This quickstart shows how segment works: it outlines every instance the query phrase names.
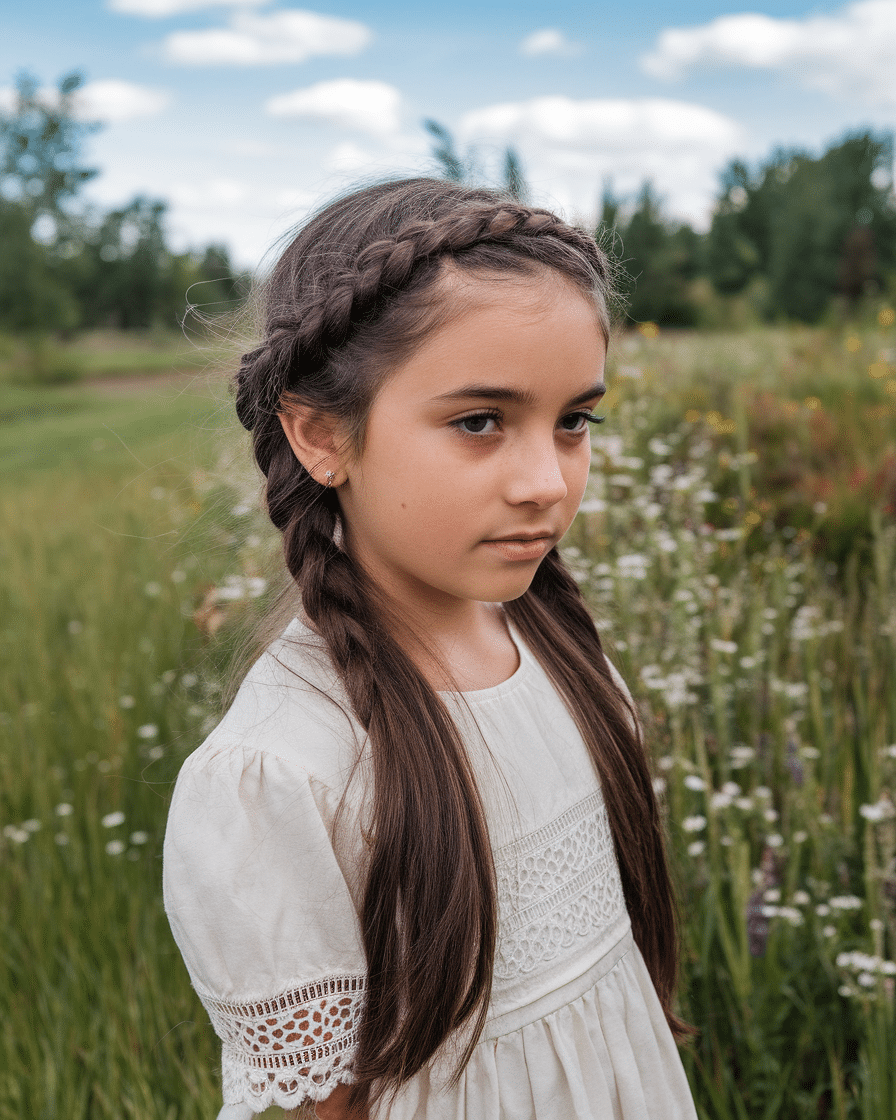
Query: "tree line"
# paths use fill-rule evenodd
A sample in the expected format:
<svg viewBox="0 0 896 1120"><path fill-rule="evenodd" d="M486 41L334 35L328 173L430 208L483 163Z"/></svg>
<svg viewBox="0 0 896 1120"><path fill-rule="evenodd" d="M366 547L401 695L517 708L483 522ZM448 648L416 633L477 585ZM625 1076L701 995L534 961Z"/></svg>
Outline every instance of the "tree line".
<svg viewBox="0 0 896 1120"><path fill-rule="evenodd" d="M40 92L33 76L23 74L17 79L14 105L6 112L0 111L0 139L3 163L0 184L0 332L32 337L95 328L138 329L158 326L177 327L189 310L188 292L205 308L229 309L244 296L247 278L235 274L225 245L212 244L197 252L174 252L168 244L165 228L166 202L141 195L106 213L82 203L79 192L99 172L83 163L84 140L100 126L79 119L73 103L83 80L77 72L63 77L52 97Z"/></svg>
<svg viewBox="0 0 896 1120"><path fill-rule="evenodd" d="M833 312L853 314L870 300L896 298L896 207L892 178L893 136L868 130L850 134L819 156L783 148L755 168L735 159L723 171L710 225L705 233L669 218L653 185L647 182L634 200L622 200L604 188L596 234L622 264L622 287L630 320L678 326L729 326L745 320L817 322ZM83 78L75 72L62 79L53 97L42 95L31 75L18 77L14 104L0 115L3 173L0 183L0 332L33 336L102 327L124 329L176 326L189 312L188 292L205 311L231 309L245 296L249 277L236 275L224 244L212 244L199 251L173 252L165 235L166 202L141 195L106 213L84 204L79 193L98 171L83 164L84 141L99 126L79 119L74 102ZM460 153L448 129L432 120L424 123L432 138L432 154L440 174L455 181L483 181L474 152ZM500 171L501 186L513 197L526 198L529 192L519 155L508 147Z"/></svg>
<svg viewBox="0 0 896 1120"><path fill-rule="evenodd" d="M893 188L893 137L868 130L849 134L817 157L795 149L779 149L754 169L737 159L724 168L709 230L702 232L666 217L654 185L646 182L637 197L628 203L616 197L609 186L604 189L596 235L622 264L621 285L630 320L678 326L729 325L739 320L817 322L832 313L849 316L874 299L896 299L896 199ZM481 177L473 151L461 156L447 128L430 120L425 124L434 139L433 154L445 178L473 182ZM501 186L514 197L525 199L529 193L518 155L510 148L504 154Z"/></svg>

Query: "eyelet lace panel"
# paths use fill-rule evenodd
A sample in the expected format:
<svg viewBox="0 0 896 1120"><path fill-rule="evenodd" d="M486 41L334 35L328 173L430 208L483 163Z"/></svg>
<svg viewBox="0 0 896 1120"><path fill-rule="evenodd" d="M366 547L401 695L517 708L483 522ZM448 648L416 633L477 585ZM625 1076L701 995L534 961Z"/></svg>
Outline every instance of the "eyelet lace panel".
<svg viewBox="0 0 896 1120"><path fill-rule="evenodd" d="M496 852L499 917L499 932L495 963L495 979L508 981L535 969L539 964L555 959L581 937L599 935L601 930L611 928L625 913L625 904L607 812L599 789L543 827Z"/></svg>
<svg viewBox="0 0 896 1120"><path fill-rule="evenodd" d="M365 995L365 978L360 975L330 977L289 991L274 999L238 1005L201 995L217 1035L222 1039L223 1095L225 1103L249 1103L256 1112L274 1105L291 1110L307 1098L322 1100L339 1084L352 1080L351 1068Z"/></svg>

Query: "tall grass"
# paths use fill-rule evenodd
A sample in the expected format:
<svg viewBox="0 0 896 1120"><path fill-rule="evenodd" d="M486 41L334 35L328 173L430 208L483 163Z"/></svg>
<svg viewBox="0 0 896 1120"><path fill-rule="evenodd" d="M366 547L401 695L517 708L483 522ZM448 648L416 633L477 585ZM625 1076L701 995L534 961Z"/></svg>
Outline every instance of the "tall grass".
<svg viewBox="0 0 896 1120"><path fill-rule="evenodd" d="M658 755L657 783L664 796L680 877L686 936L683 1011L701 1030L685 1062L704 1117L879 1117L896 1115L892 1056L896 1039L893 1000L896 947L896 815L891 798L896 778L896 530L888 492L867 504L862 529L853 526L854 551L837 564L828 550L845 506L817 502L807 511L812 531L788 522L795 494L771 486L766 465L780 453L762 422L751 424L756 400L770 393L768 364L777 369L776 401L798 401L786 440L811 439L822 398L839 399L825 379L819 338L797 339L798 351L815 355L812 370L796 365L793 349L771 360L762 355L788 339L765 335L753 344L736 339L737 363L719 361L719 343L697 341L702 363L673 341L637 349L645 364L632 368L610 432L596 437L597 465L572 558L638 698ZM868 371L859 367L850 381L839 369L842 460L892 455L895 409L867 391ZM827 340L829 364L844 351ZM813 468L804 458L793 465L796 476ZM888 427L872 426L889 406ZM807 382L816 392L801 401Z"/></svg>
<svg viewBox="0 0 896 1120"><path fill-rule="evenodd" d="M219 1049L188 983L161 909L160 843L171 785L183 756L196 745L216 704L214 658L191 618L198 598L229 571L236 554L232 494L217 487L208 469L219 452L219 405L205 395L169 393L85 401L60 414L46 398L18 423L19 448L8 430L0 529L0 822L3 826L0 976L0 1117L195 1117L215 1115Z"/></svg>
<svg viewBox="0 0 896 1120"><path fill-rule="evenodd" d="M682 1010L701 1032L684 1058L702 1117L713 1120L802 1117L889 1120L896 1114L894 997L896 920L896 530L886 488L868 482L893 449L892 379L868 372L892 343L883 331L844 337L781 331L740 338L636 337L624 340L614 364L608 422L597 433L591 487L565 549L636 697L652 744L679 878L685 938ZM0 1118L212 1118L220 1102L218 1046L171 941L160 900L160 851L168 798L178 766L215 720L235 620L257 609L272 537L255 505L252 476L236 467L246 452L215 399L168 389L163 393L100 398L69 388L0 403L10 417L0 435L4 469L0 531L0 855L2 862L0 981ZM832 450L831 489L823 495L814 488L821 446ZM850 521L854 492L862 493L862 519ZM819 430L818 417L835 420L840 436Z"/></svg>

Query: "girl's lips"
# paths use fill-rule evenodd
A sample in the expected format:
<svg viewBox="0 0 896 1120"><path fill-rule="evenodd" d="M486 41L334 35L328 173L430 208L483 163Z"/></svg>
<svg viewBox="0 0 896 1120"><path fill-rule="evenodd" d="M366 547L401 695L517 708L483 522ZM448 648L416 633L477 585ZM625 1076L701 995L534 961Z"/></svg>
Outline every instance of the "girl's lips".
<svg viewBox="0 0 896 1120"><path fill-rule="evenodd" d="M506 560L529 561L543 558L553 545L553 536L542 536L534 538L510 538L482 541L484 545L501 554Z"/></svg>

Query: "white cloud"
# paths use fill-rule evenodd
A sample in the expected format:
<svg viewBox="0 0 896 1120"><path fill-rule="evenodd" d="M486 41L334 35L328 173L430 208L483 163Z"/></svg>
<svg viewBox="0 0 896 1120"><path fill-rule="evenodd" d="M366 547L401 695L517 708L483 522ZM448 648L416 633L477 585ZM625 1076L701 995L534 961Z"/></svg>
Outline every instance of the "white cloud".
<svg viewBox="0 0 896 1120"><path fill-rule="evenodd" d="M75 92L72 99L72 110L79 119L86 121L99 121L110 124L121 123L135 119L156 116L171 103L171 95L165 90L140 85L117 79L90 81ZM18 102L17 91L10 87L0 89L0 111L11 112L15 110ZM37 100L49 108L56 108L60 99L59 91L52 87L43 87L37 91Z"/></svg>
<svg viewBox="0 0 896 1120"><path fill-rule="evenodd" d="M320 199L309 191L266 190L256 182L245 189L245 185L208 181L198 185L203 189L195 190L193 184L182 184L182 190L172 189L169 193L172 203L167 220L173 247L180 250L222 241L228 246L234 266L255 268L264 260L272 261L277 256L277 245L284 232L303 220ZM238 194L242 201L233 201ZM201 303L201 289L197 297Z"/></svg>
<svg viewBox="0 0 896 1120"><path fill-rule="evenodd" d="M170 186L170 200L175 206L213 210L227 209L238 207L251 200L253 193L249 185L235 180L215 178L200 183L177 181Z"/></svg>
<svg viewBox="0 0 896 1120"><path fill-rule="evenodd" d="M78 115L84 119L99 120L108 123L121 123L135 119L156 116L167 108L171 100L170 94L164 90L140 85L117 79L90 81L75 94L75 99Z"/></svg>
<svg viewBox="0 0 896 1120"><path fill-rule="evenodd" d="M288 9L261 15L245 11L234 12L229 27L197 31L174 32L165 39L164 50L168 59L175 62L196 65L226 64L244 66L302 62L313 56L330 55L354 55L363 50L373 38L370 29L361 23L302 10Z"/></svg>
<svg viewBox="0 0 896 1120"><path fill-rule="evenodd" d="M361 145L352 141L344 141L335 145L322 159L322 167L335 176L334 180L344 184L351 184L360 178L381 177L398 177L422 174L432 170L428 144L422 137L409 133L401 133L389 138L389 143L378 147Z"/></svg>
<svg viewBox="0 0 896 1120"><path fill-rule="evenodd" d="M536 31L527 36L520 44L520 53L529 56L547 55L568 56L580 53L581 49L580 45L568 39L561 31L551 28Z"/></svg>
<svg viewBox="0 0 896 1120"><path fill-rule="evenodd" d="M359 130L377 135L385 135L396 132L399 127L400 93L393 86L374 80L337 79L318 83L308 87L272 97L265 104L266 111L273 116L294 117L324 121L341 127Z"/></svg>
<svg viewBox="0 0 896 1120"><path fill-rule="evenodd" d="M352 141L343 141L335 146L325 157L324 164L327 170L343 173L347 175L356 175L362 172L369 174L371 168L380 157L380 153L374 153L358 144Z"/></svg>
<svg viewBox="0 0 896 1120"><path fill-rule="evenodd" d="M144 150L125 163L109 167L88 186L85 194L95 206L104 209L117 208L137 194L166 199L168 206L164 219L172 250L179 252L216 242L228 244L235 267L255 267L283 232L304 216L320 198L318 193L296 185L297 175L291 184L266 175L246 160L239 169L248 172L246 177L217 175L211 166L176 167L159 159L157 151Z"/></svg>
<svg viewBox="0 0 896 1120"><path fill-rule="evenodd" d="M268 0L108 0L107 5L110 10L125 14L142 16L152 18L160 18L212 7L247 7L268 2Z"/></svg>
<svg viewBox="0 0 896 1120"><path fill-rule="evenodd" d="M610 177L617 192L632 193L648 178L666 192L670 212L697 222L704 221L716 188L718 169L743 145L743 136L734 121L701 105L665 99L610 99L576 100L560 95L484 107L465 114L458 131L465 142L515 146L521 155L527 179L546 199L588 218L593 212L601 182Z"/></svg>
<svg viewBox="0 0 896 1120"><path fill-rule="evenodd" d="M597 149L623 153L638 148L660 148L667 154L686 148L699 149L727 144L735 138L737 127L732 121L713 110L691 103L661 99L609 99L577 100L559 95L491 106L469 112L462 119L462 131L472 137L523 139L528 136L552 147L574 149Z"/></svg>
<svg viewBox="0 0 896 1120"><path fill-rule="evenodd" d="M700 27L668 29L661 34L653 51L641 58L643 69L659 78L676 78L697 67L735 67L780 71L798 77L805 85L844 98L887 107L896 106L896 0L858 0L832 15L815 15L800 19L778 19L755 13L724 15Z"/></svg>

